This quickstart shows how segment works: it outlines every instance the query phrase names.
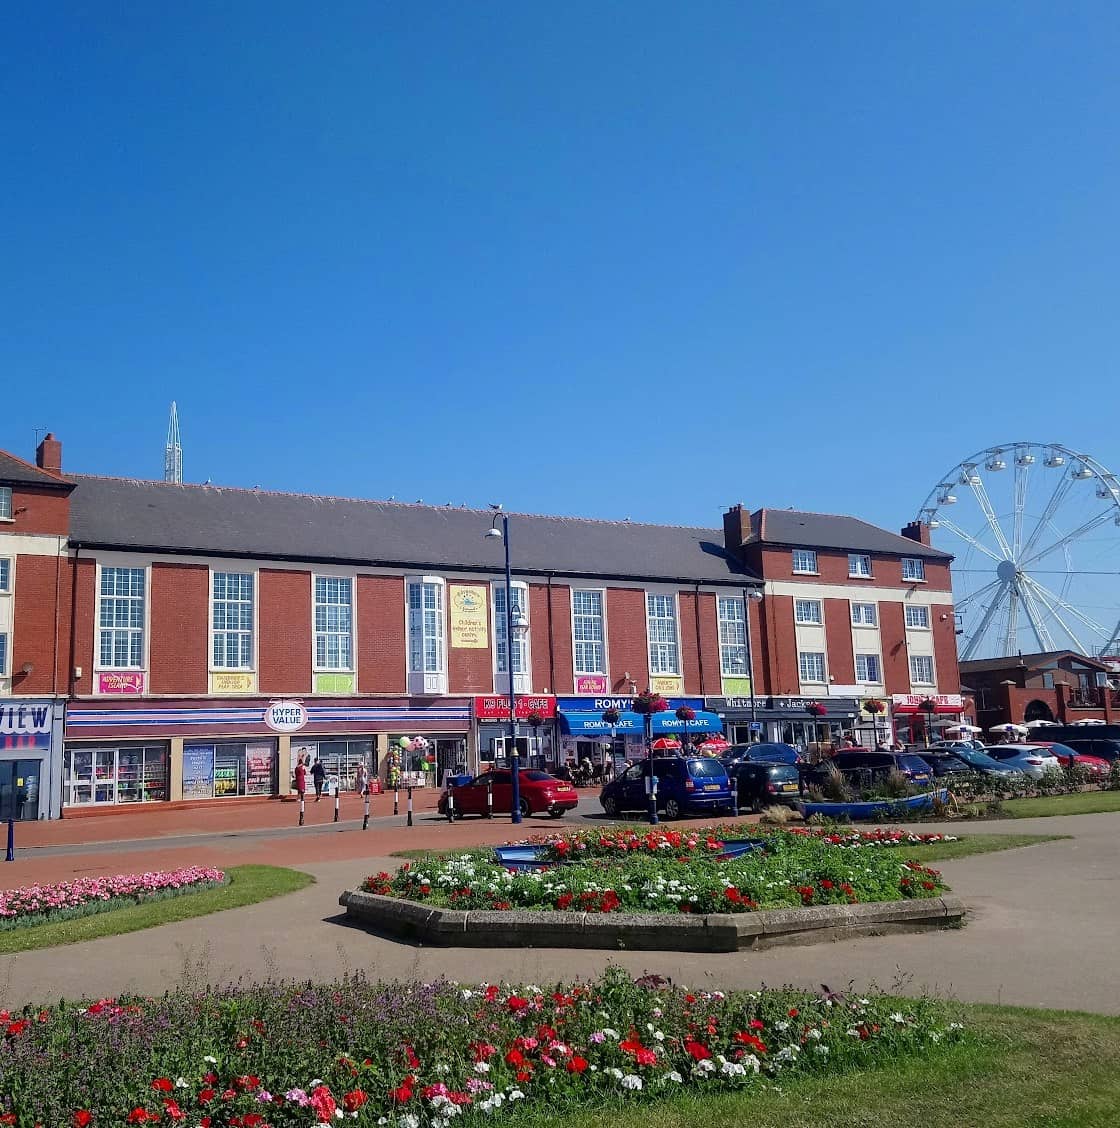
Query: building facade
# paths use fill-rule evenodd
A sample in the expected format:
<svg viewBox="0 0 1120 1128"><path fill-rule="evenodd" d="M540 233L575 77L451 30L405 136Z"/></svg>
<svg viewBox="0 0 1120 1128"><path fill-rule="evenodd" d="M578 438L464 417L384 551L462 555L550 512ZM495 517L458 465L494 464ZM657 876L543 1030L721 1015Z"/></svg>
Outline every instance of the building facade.
<svg viewBox="0 0 1120 1128"><path fill-rule="evenodd" d="M287 795L297 759L320 760L343 788L363 761L379 782L435 783L449 770L477 770L510 755L507 690L511 672L518 701L516 750L531 766L554 767L570 758L633 757L641 753L641 726L629 709L634 694L649 687L695 712L685 735L783 739L802 744L862 726L870 698L894 702L871 738L905 722L907 699L958 692L947 557L923 544L844 517L731 510L720 530L511 514L512 609L520 629L507 639L503 544L485 536L493 514L484 511L63 474L60 443L48 435L34 465L0 454L0 709L41 703L52 724L6 750L0 723L0 765L10 762L9 804L31 776L20 748L40 747L34 803L24 794L25 818L149 804ZM608 705L623 714L613 731L601 721ZM781 524L799 518L799 538Z"/></svg>

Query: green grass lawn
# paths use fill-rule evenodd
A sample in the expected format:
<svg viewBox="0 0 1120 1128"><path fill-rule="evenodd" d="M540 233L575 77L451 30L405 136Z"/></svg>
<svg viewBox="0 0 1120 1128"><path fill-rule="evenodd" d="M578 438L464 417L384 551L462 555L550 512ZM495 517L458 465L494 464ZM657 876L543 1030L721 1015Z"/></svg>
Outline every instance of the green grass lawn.
<svg viewBox="0 0 1120 1128"><path fill-rule="evenodd" d="M1114 1066L1120 1051L1120 1019L1067 1012L974 1006L962 1007L965 1024L980 1037L931 1057L897 1061L857 1073L803 1079L754 1095L685 1096L653 1105L629 1106L622 1101L594 1112L564 1113L559 1110L516 1118L519 1128L642 1128L654 1123L660 1128L744 1128L974 1128L1114 1128L1120 1121L1120 1072Z"/></svg>
<svg viewBox="0 0 1120 1128"><path fill-rule="evenodd" d="M1108 812L1120 811L1120 791L1086 791L1074 794L1007 800L1002 805L1003 812L1013 818L1023 818Z"/></svg>
<svg viewBox="0 0 1120 1128"><path fill-rule="evenodd" d="M291 869L264 865L241 865L227 869L228 883L224 886L128 906L82 917L0 932L0 955L75 943L107 936L118 935L255 903L302 889L315 881L311 875Z"/></svg>

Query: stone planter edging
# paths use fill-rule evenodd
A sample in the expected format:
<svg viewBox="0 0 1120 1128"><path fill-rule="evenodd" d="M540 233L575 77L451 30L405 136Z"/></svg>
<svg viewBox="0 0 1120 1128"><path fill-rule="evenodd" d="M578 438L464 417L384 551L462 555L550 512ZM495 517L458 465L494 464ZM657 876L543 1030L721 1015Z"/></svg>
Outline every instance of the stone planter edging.
<svg viewBox="0 0 1120 1128"><path fill-rule="evenodd" d="M802 944L845 937L955 927L962 925L966 907L953 895L921 900L818 906L734 914L690 915L562 912L558 911L465 911L430 907L421 903L357 891L344 891L338 899L348 918L379 934L437 945L473 947L523 947L720 952L767 948L779 944Z"/></svg>

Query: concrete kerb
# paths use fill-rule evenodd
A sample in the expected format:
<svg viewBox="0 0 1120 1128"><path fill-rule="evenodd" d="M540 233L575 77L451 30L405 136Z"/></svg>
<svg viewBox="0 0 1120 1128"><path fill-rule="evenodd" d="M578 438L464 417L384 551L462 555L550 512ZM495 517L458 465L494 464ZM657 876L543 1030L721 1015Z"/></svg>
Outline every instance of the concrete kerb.
<svg viewBox="0 0 1120 1128"><path fill-rule="evenodd" d="M686 915L517 911L465 911L436 908L401 899L358 891L344 891L338 899L349 920L382 935L436 945L474 947L565 948L721 952L768 948L781 944L803 944L854 936L957 927L963 923L966 909L957 897L845 905L830 905L735 914Z"/></svg>

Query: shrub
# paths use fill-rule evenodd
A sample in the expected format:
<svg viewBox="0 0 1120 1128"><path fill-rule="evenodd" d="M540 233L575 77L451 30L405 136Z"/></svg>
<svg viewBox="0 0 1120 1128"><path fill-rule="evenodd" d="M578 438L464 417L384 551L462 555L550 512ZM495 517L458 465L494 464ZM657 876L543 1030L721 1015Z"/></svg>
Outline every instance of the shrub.
<svg viewBox="0 0 1120 1128"><path fill-rule="evenodd" d="M793 820L795 812L787 806L779 804L775 804L764 809L761 818L761 822L769 825L784 826Z"/></svg>
<svg viewBox="0 0 1120 1128"><path fill-rule="evenodd" d="M855 793L854 789L836 765L829 761L823 761L824 777L820 786L820 791L827 800L837 802L851 802Z"/></svg>
<svg viewBox="0 0 1120 1128"><path fill-rule="evenodd" d="M892 768L880 785L881 792L890 798L904 798L911 794L911 787L908 779L898 768Z"/></svg>

